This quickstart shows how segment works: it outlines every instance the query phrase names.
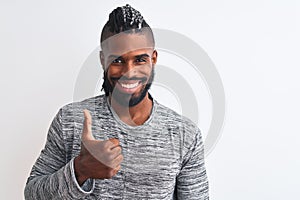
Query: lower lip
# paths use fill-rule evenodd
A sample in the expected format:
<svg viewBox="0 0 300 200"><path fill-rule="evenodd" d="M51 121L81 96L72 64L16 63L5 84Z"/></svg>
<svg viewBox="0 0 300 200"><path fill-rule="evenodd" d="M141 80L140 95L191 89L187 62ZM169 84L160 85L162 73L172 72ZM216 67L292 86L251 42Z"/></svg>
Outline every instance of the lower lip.
<svg viewBox="0 0 300 200"><path fill-rule="evenodd" d="M128 94L132 94L137 91L140 86L141 86L141 82L139 81L138 85L136 87L132 88L128 88L122 87L120 83L118 82L117 81L116 86L120 92Z"/></svg>

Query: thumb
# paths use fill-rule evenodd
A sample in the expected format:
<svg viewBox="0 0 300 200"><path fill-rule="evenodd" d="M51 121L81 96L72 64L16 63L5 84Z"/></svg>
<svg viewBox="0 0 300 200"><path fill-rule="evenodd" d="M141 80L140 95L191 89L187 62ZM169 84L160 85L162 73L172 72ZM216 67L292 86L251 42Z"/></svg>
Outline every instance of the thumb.
<svg viewBox="0 0 300 200"><path fill-rule="evenodd" d="M89 111L86 109L83 110L84 114L84 121L82 135L82 140L95 140L95 139L92 133L92 118Z"/></svg>

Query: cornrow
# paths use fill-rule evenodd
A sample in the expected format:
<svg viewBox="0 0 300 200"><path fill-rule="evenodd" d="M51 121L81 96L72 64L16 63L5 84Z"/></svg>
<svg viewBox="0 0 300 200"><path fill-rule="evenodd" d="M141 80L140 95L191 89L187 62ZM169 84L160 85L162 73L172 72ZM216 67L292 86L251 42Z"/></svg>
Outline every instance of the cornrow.
<svg viewBox="0 0 300 200"><path fill-rule="evenodd" d="M138 29L141 29L141 26L144 19L143 18L143 17L140 12L131 7L129 4L126 4L126 6L123 6L122 9L122 11L125 25L128 19L129 22L130 20L130 24L132 27L133 23L137 23L138 25Z"/></svg>
<svg viewBox="0 0 300 200"><path fill-rule="evenodd" d="M147 31L148 29L150 31L153 43L154 45L154 39L152 31L150 27L146 22L140 12L135 9L128 4L124 5L126 6L118 7L112 11L109 15L109 19L102 29L101 38L101 43L108 38L112 36L121 32L126 32L130 33L140 32L144 31L142 29L147 27Z"/></svg>

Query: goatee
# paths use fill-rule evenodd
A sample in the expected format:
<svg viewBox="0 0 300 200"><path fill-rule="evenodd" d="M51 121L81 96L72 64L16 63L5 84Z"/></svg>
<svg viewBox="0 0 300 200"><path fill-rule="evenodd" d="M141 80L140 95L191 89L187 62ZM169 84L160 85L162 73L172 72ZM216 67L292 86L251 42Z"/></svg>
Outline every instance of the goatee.
<svg viewBox="0 0 300 200"><path fill-rule="evenodd" d="M110 93L114 99L115 100L121 105L123 106L132 107L138 104L144 99L147 94L148 91L151 87L152 83L154 79L154 73L155 75L154 69L152 69L150 77L148 81L138 96L134 96L134 94L125 94L120 92L116 89L114 89L114 87L110 82L108 79L107 74L105 71L103 77L104 81L102 86L102 90L104 90L106 96L109 96ZM134 77L129 79L125 78L125 79L130 80L135 80L139 78ZM122 79L122 77L121 77L117 79ZM115 77L114 79L116 81L117 81Z"/></svg>

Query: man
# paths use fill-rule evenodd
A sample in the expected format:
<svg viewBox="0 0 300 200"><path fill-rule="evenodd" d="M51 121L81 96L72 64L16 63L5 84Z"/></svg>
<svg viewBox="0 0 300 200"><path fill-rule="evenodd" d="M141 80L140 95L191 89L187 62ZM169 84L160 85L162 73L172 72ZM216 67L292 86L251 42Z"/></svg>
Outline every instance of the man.
<svg viewBox="0 0 300 200"><path fill-rule="evenodd" d="M90 98L83 101L69 104L61 108L55 117L49 129L46 144L35 164L27 181L25 191L25 199L184 199L208 199L208 182L205 169L203 144L200 131L194 123L154 100L148 91L154 78L154 69L157 59L157 52L154 48L155 44L152 30L138 11L127 5L115 9L110 15L108 21L102 30L100 59L104 70L104 79L103 88L106 94Z"/></svg>

